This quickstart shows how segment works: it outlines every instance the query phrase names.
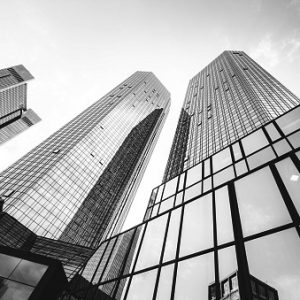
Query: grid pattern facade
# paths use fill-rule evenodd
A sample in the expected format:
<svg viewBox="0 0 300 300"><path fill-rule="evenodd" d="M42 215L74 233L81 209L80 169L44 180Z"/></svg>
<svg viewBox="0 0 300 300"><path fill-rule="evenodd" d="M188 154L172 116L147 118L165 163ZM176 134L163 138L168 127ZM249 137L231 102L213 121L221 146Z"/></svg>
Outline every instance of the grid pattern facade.
<svg viewBox="0 0 300 300"><path fill-rule="evenodd" d="M297 107L242 138L153 190L143 223L127 231L112 237L101 244L83 270L79 273L85 285L78 284L60 299L99 299L100 292L107 294L107 299L124 300L141 299L146 300L187 299L191 300L206 299L213 293L213 299L228 299L228 293L234 299L248 300L253 299L285 300L294 298L298 295L293 282L298 282L300 263L299 255L300 247L300 106ZM238 293L228 289L228 279L238 269L234 284L238 287ZM123 265L128 264L127 268L117 268L121 265L109 263L121 257L125 258ZM136 236L130 239L121 248L119 242L127 236ZM212 292L212 283L216 283Z"/></svg>
<svg viewBox="0 0 300 300"><path fill-rule="evenodd" d="M188 87L183 109L189 116L189 127L186 118L180 118L164 177L164 181L168 180L239 139L300 103L299 99L247 55L241 51L225 51L198 74L190 80ZM188 139L187 147L180 147L176 144ZM183 162L178 163L178 159L184 156Z"/></svg>
<svg viewBox="0 0 300 300"><path fill-rule="evenodd" d="M0 174L0 193L5 196L4 210L35 233L42 236L55 239L61 238L65 239L64 232L68 224L74 220L83 223L90 219L93 214L93 208L91 204L86 205L87 210L79 216L75 214L89 196L91 191L95 187L119 149L133 129L155 111L162 110L156 122L161 125L169 107L170 94L154 75L148 72L136 72L131 76L51 136L6 170ZM131 167L132 177L126 179L125 189L128 202L134 190L134 180L138 184L141 174L141 165L147 161L146 157L152 147L151 143L159 131L159 126L153 126L153 132L149 133L139 150L141 159L136 161ZM76 235L76 230L72 230L73 237L68 236L68 241L81 244L80 240ZM94 227L88 229L84 228L86 234L96 228ZM83 246L90 246L84 241ZM117 205L116 210L123 208ZM74 226L79 227L74 221ZM114 201L120 201L116 197ZM122 203L126 202L123 198Z"/></svg>

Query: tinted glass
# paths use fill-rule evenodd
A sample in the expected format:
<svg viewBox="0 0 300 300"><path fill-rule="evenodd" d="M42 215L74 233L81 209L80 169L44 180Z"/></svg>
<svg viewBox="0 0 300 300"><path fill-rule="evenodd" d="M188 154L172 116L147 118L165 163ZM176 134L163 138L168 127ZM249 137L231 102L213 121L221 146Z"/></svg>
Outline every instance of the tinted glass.
<svg viewBox="0 0 300 300"><path fill-rule="evenodd" d="M26 285L9 280L0 280L0 294L1 300L24 300L29 299L30 296L33 291L34 288L27 285Z"/></svg>
<svg viewBox="0 0 300 300"><path fill-rule="evenodd" d="M9 274L10 275L17 265L21 260L20 258L15 257L7 255L0 253L0 276L8 278Z"/></svg>

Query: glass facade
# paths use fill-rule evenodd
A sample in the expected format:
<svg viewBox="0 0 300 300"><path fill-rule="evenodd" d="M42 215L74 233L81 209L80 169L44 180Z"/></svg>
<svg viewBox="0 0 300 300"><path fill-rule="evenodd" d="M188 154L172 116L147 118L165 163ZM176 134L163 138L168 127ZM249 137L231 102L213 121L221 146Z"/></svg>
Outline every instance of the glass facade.
<svg viewBox="0 0 300 300"><path fill-rule="evenodd" d="M242 51L225 51L199 73L190 80L181 114L179 120L164 177L164 182L170 179L234 142L300 103L298 98Z"/></svg>
<svg viewBox="0 0 300 300"><path fill-rule="evenodd" d="M41 119L31 110L27 110L27 82L34 78L23 65L20 65L9 68L0 70L0 145L16 135L20 133L39 121Z"/></svg>
<svg viewBox="0 0 300 300"><path fill-rule="evenodd" d="M129 207L161 128L170 105L170 94L154 75L148 72L136 72L42 143L6 170L0 174L0 194L4 201L3 210L12 216L37 235L87 247L96 247L103 236L108 236L121 228Z"/></svg>

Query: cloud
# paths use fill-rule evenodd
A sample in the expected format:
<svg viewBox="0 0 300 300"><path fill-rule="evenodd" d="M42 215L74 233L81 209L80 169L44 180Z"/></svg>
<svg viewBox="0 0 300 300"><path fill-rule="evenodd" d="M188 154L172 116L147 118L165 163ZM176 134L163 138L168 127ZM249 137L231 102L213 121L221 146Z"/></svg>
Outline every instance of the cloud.
<svg viewBox="0 0 300 300"><path fill-rule="evenodd" d="M256 59L261 58L265 59L272 68L280 63L285 62L291 63L300 58L300 35L295 30L291 35L280 40L275 40L271 34L266 34L259 42L256 48L253 48L250 52L250 56Z"/></svg>

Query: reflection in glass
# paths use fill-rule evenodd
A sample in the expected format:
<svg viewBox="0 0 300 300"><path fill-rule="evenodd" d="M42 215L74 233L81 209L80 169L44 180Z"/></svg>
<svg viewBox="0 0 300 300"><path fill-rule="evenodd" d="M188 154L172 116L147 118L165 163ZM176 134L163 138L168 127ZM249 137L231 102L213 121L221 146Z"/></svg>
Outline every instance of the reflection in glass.
<svg viewBox="0 0 300 300"><path fill-rule="evenodd" d="M182 173L180 176L178 188L178 190L179 192L182 188L183 190L184 185L185 173Z"/></svg>
<svg viewBox="0 0 300 300"><path fill-rule="evenodd" d="M300 213L300 200L299 196L300 190L300 175L297 169L294 164L290 158L287 158L275 164L286 187L290 196L293 201L298 213Z"/></svg>
<svg viewBox="0 0 300 300"><path fill-rule="evenodd" d="M166 183L165 186L164 194L163 195L163 199L165 199L174 194L175 194L177 185L178 177L176 177Z"/></svg>
<svg viewBox="0 0 300 300"><path fill-rule="evenodd" d="M153 208L151 216L152 217L156 216L158 211L159 205L160 204L156 204Z"/></svg>
<svg viewBox="0 0 300 300"><path fill-rule="evenodd" d="M9 278L15 280L31 285L35 286L40 280L43 275L46 271L48 267L48 266L40 264L25 260L21 260L21 261L13 272Z"/></svg>
<svg viewBox="0 0 300 300"><path fill-rule="evenodd" d="M233 241L233 230L232 226L231 213L229 201L228 192L227 186L224 187L215 191L216 216L217 224L217 233L218 245L228 242Z"/></svg>
<svg viewBox="0 0 300 300"><path fill-rule="evenodd" d="M186 255L202 250L204 250L213 246L213 232L212 211L212 207L211 194L208 194L186 205L184 209L184 216L182 228L181 244L180 249L180 256Z"/></svg>
<svg viewBox="0 0 300 300"><path fill-rule="evenodd" d="M224 279L237 270L237 265L235 248L234 246L230 246L230 247L225 248L218 251L219 265L219 276L220 280Z"/></svg>
<svg viewBox="0 0 300 300"><path fill-rule="evenodd" d="M154 289L156 278L157 273L157 269L155 269L150 271L138 274L133 276L129 289L129 291L126 300L152 300Z"/></svg>
<svg viewBox="0 0 300 300"><path fill-rule="evenodd" d="M271 147L269 147L267 148L262 150L254 154L247 158L248 164L250 169L253 169L267 162L268 162L276 157Z"/></svg>
<svg viewBox="0 0 300 300"><path fill-rule="evenodd" d="M211 174L210 165L210 159L206 159L204 162L204 177L209 176Z"/></svg>
<svg viewBox="0 0 300 300"><path fill-rule="evenodd" d="M210 190L212 187L212 177L208 177L210 178L206 178L204 181L203 179L203 193Z"/></svg>
<svg viewBox="0 0 300 300"><path fill-rule="evenodd" d="M161 199L164 186L165 185L161 185L158 189L157 195L156 198L155 203L158 203Z"/></svg>
<svg viewBox="0 0 300 300"><path fill-rule="evenodd" d="M181 300L186 299L191 300L208 299L208 286L215 280L214 275L214 263L213 254L211 251L210 253L181 261L178 264L177 277L175 291L175 300Z"/></svg>
<svg viewBox="0 0 300 300"><path fill-rule="evenodd" d="M213 161L213 172L216 172L231 164L232 163L230 150L228 146L227 148L226 148L213 156L212 163Z"/></svg>
<svg viewBox="0 0 300 300"><path fill-rule="evenodd" d="M164 215L153 220L148 222L148 224L142 243L141 249L138 258L137 264L135 269L138 270L158 264L161 253L163 241L164 238L167 219L168 214L164 214Z"/></svg>
<svg viewBox="0 0 300 300"><path fill-rule="evenodd" d="M183 196L183 192L181 192L176 195L175 205L178 205L182 203Z"/></svg>
<svg viewBox="0 0 300 300"><path fill-rule="evenodd" d="M235 161L236 161L242 158L242 153L240 148L239 143L236 143L232 145L233 152Z"/></svg>
<svg viewBox="0 0 300 300"><path fill-rule="evenodd" d="M260 149L269 144L262 130L261 129L249 135L243 139L242 138L242 142L245 154L248 155Z"/></svg>
<svg viewBox="0 0 300 300"><path fill-rule="evenodd" d="M185 190L184 202L185 202L197 196L200 196L201 192L202 184L202 182L200 182L196 184L189 188Z"/></svg>
<svg viewBox="0 0 300 300"><path fill-rule="evenodd" d="M213 176L214 178L214 187L216 187L226 182L227 182L235 177L234 174L233 167L231 166L218 173Z"/></svg>
<svg viewBox="0 0 300 300"><path fill-rule="evenodd" d="M300 284L299 286L300 278L300 260L299 256L300 250L300 246L299 237L294 229L289 229L274 234L255 239L245 243L250 273L252 275L276 289L280 300L284 300L299 299L300 291Z"/></svg>
<svg viewBox="0 0 300 300"><path fill-rule="evenodd" d="M173 207L174 201L174 197L175 196L171 197L161 202L160 209L159 214L160 212L160 214L169 209Z"/></svg>
<svg viewBox="0 0 300 300"><path fill-rule="evenodd" d="M236 175L239 176L247 172L247 167L245 161L246 160L243 160L235 164Z"/></svg>
<svg viewBox="0 0 300 300"><path fill-rule="evenodd" d="M243 231L245 236L286 224L287 223L292 222L278 188L269 167L264 168L236 181L235 184L236 192Z"/></svg>
<svg viewBox="0 0 300 300"><path fill-rule="evenodd" d="M33 287L19 283L9 280L5 280L1 278L0 279L0 296L2 300L24 300L29 299L30 296L34 289Z"/></svg>
<svg viewBox="0 0 300 300"><path fill-rule="evenodd" d="M289 142L291 143L294 148L296 148L300 147L300 131L297 132L288 137Z"/></svg>
<svg viewBox="0 0 300 300"><path fill-rule="evenodd" d="M0 276L2 276L8 278L9 274L10 275L17 265L21 260L20 258L15 257L8 255L7 255L0 253Z"/></svg>
<svg viewBox="0 0 300 300"><path fill-rule="evenodd" d="M172 264L164 267L162 267L160 275L157 293L156 298L156 300L165 300L170 299L172 286L173 276L174 265Z"/></svg>
<svg viewBox="0 0 300 300"><path fill-rule="evenodd" d="M177 247L178 236L180 224L181 212L181 207L172 211L168 230L163 259L164 262L175 258Z"/></svg>
<svg viewBox="0 0 300 300"><path fill-rule="evenodd" d="M196 182L200 181L202 178L202 163L199 164L188 170L187 175L186 185L187 187L191 185Z"/></svg>
<svg viewBox="0 0 300 300"><path fill-rule="evenodd" d="M277 142L273 145L273 146L278 156L280 156L292 150L291 148L285 139L282 140Z"/></svg>
<svg viewBox="0 0 300 300"><path fill-rule="evenodd" d="M299 128L300 128L300 108L298 108L288 113L276 120L276 122L280 127L281 129L286 135L294 131Z"/></svg>
<svg viewBox="0 0 300 300"><path fill-rule="evenodd" d="M280 138L281 137L279 133L273 124L272 123L268 125L265 128L267 131L272 141L274 141Z"/></svg>

